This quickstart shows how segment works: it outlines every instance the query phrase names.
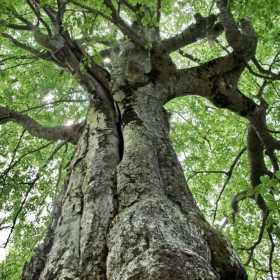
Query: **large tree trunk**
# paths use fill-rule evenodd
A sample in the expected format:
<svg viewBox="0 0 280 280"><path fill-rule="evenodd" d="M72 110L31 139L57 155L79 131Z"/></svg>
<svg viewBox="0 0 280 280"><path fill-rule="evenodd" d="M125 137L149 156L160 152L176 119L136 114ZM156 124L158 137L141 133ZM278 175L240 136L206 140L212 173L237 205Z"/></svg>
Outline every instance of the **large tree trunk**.
<svg viewBox="0 0 280 280"><path fill-rule="evenodd" d="M137 50L137 55L132 53L119 58L119 67L115 67L115 79L111 81L112 92L119 116L117 125L104 102L95 98L91 103L87 116L87 121L76 151L68 168L68 174L63 188L54 208L53 219L44 242L37 247L36 252L30 262L26 264L22 278L27 280L38 279L201 279L247 279L247 275L229 241L220 233L209 226L198 208L186 183L183 172L168 137L169 130L168 115L163 106L170 94L170 84L166 81L155 80L151 75L133 76L133 69L129 69L131 61L138 61L141 54Z"/></svg>
<svg viewBox="0 0 280 280"><path fill-rule="evenodd" d="M168 137L169 127L168 114L162 106L171 99L194 94L209 99L216 107L228 109L249 121L248 150L251 171L258 170L251 179L253 187L259 183L259 177L268 171L262 161L264 148L277 166L273 152L280 149L280 143L270 135L265 122L263 100L258 105L239 90L237 84L244 69L255 54L257 42L254 30L248 19L244 19L237 25L226 1L216 1L220 16L210 15L205 18L199 14L194 15L194 22L174 36L165 39L160 33L161 1L155 1L157 12L152 17L152 6L128 4L136 1L101 1L97 7L87 7L85 1L59 1L48 6L48 1L27 1L23 14L18 14L7 8L7 33L0 34L13 44L38 58L50 61L79 80L87 92L90 102L86 121L70 126L44 127L31 118L13 110L0 106L0 125L11 121L20 124L34 136L48 140L62 140L77 144L77 148L68 167L65 183L54 206L51 223L44 241L37 246L34 256L25 266L21 279L31 280L80 279L247 279L247 275L229 241L220 233L209 226L198 208L186 183L183 172ZM202 39L214 39L223 32L232 52L194 67L178 69L171 58L171 54ZM95 46L83 46L81 42L93 42L81 39L78 29L70 27L82 13L88 14L86 24L101 17L91 29L104 24L99 34L90 30ZM100 44L105 46L100 55L111 60L110 71L100 64L95 61L95 53L99 52ZM117 37L117 46L111 42L114 33ZM258 203L259 207L265 212L268 208ZM146 14L151 16L151 22L147 24ZM102 38L108 27L110 32ZM121 41L119 33L126 37Z"/></svg>

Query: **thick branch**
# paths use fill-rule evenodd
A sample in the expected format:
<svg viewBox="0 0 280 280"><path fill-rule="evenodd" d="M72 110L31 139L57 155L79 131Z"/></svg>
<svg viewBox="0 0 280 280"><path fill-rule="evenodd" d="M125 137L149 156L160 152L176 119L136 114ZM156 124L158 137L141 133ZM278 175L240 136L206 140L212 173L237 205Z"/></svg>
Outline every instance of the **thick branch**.
<svg viewBox="0 0 280 280"><path fill-rule="evenodd" d="M12 12L15 16L15 17L28 26L32 26L32 23L26 19L26 18L19 14Z"/></svg>
<svg viewBox="0 0 280 280"><path fill-rule="evenodd" d="M112 103L111 98L108 93L109 89L109 81L108 72L107 72L93 61L91 61L90 65L85 67L88 71L86 73L82 72L80 68L80 64L83 58L86 54L78 45L72 42L67 32L65 32L57 38L51 38L41 33L39 28L37 26L33 26L33 33L35 41L40 45L46 49L50 51L55 62L60 66L67 70L72 74L76 75L87 88L91 92L95 91L101 98L110 104Z"/></svg>
<svg viewBox="0 0 280 280"><path fill-rule="evenodd" d="M157 5L156 12L157 16L156 16L158 24L160 22L161 14L161 10L160 12L162 5L162 1L161 0L157 0Z"/></svg>
<svg viewBox="0 0 280 280"><path fill-rule="evenodd" d="M280 141L277 140L270 134L265 122L265 121L262 116L262 113L257 107L256 110L247 116L247 118L250 122L251 123L263 144L267 152L269 153L275 149L280 151Z"/></svg>
<svg viewBox="0 0 280 280"><path fill-rule="evenodd" d="M21 42L20 42L14 38L10 35L5 33L2 33L1 36L9 40L13 43L13 45L22 49L30 53L35 55L34 60L39 58L47 61L51 61L56 63L59 67L64 67L64 65L55 59L50 51L42 52Z"/></svg>
<svg viewBox="0 0 280 280"><path fill-rule="evenodd" d="M57 12L50 6L46 6L48 5L43 6L43 9L51 20L52 28L52 32L54 37L56 37L60 35L63 30L62 24L63 16L65 12L66 6L66 2L62 1L57 1L58 10Z"/></svg>
<svg viewBox="0 0 280 280"><path fill-rule="evenodd" d="M224 57L217 58L208 62L207 62L202 65L195 67L185 69L181 69L177 70L176 74L175 89L175 94L171 98L193 94L196 94L207 97L213 89L214 84L223 74L228 72L232 70L239 65L239 63L234 55L231 54ZM236 81L237 82L239 76L237 76Z"/></svg>
<svg viewBox="0 0 280 280"><path fill-rule="evenodd" d="M33 26L32 30L35 41L40 45L46 49L52 51L53 53L58 51L63 48L63 43L62 41L55 38L52 38L47 36L40 32L40 30L38 26Z"/></svg>
<svg viewBox="0 0 280 280"><path fill-rule="evenodd" d="M11 121L16 123L27 129L30 134L39 138L50 140L67 140L73 144L77 144L81 134L84 123L81 123L68 126L46 127L41 125L31 118L30 117L4 107L0 106L0 124L4 124Z"/></svg>
<svg viewBox="0 0 280 280"><path fill-rule="evenodd" d="M243 95L237 88L237 82L248 61L254 56L257 45L257 40L253 28L248 20L243 20L241 24L242 34L239 31L232 15L225 3L222 1L217 3L217 5L220 11L220 15L225 31L226 38L229 44L234 49L233 53L221 58L215 59L195 68L180 70L177 73L176 87L177 89L177 96L189 94L191 92L204 96L209 99L218 107L223 108L227 108L243 116L248 115L250 111L255 110L256 104ZM196 21L196 25L201 22L203 23L205 19L200 16ZM192 88L186 83L192 83Z"/></svg>
<svg viewBox="0 0 280 280"><path fill-rule="evenodd" d="M241 28L242 34L239 30L231 12L224 1L218 1L217 6L220 11L220 17L225 30L225 35L228 43L233 49L235 53L239 54L242 61L247 61L254 57L255 52L257 45L257 41L254 30L250 23L248 19L241 20Z"/></svg>
<svg viewBox="0 0 280 280"><path fill-rule="evenodd" d="M58 6L57 19L60 25L61 26L62 26L64 14L66 11L66 3L68 3L62 0L58 0L57 3Z"/></svg>
<svg viewBox="0 0 280 280"><path fill-rule="evenodd" d="M267 128L263 114L262 105L258 106L254 101L243 94L237 87L238 80L245 66L245 63L240 62L240 55L235 52L227 56L210 61L200 66L187 69L178 70L176 74L176 78L174 86L174 95L169 98L171 99L180 96L195 94L202 96L210 100L217 108L225 108L249 120L262 142L268 152L274 149L280 150L280 142L271 136Z"/></svg>
<svg viewBox="0 0 280 280"><path fill-rule="evenodd" d="M170 53L190 44L191 44L201 39L207 38L213 34L214 30L215 28L217 32L218 33L214 36L217 36L221 34L223 30L222 26L220 25L214 25L215 21L217 20L217 16L215 15L210 15L209 17L205 18L198 14L195 15L196 23L192 24L185 30L181 33L169 39L163 41L163 46L167 53Z"/></svg>
<svg viewBox="0 0 280 280"><path fill-rule="evenodd" d="M264 145L260 139L253 126L249 123L247 138L247 146L248 158L250 169L250 183L253 188L257 187L261 183L260 178L261 176L266 175L272 177L273 174L267 168L265 164L264 155ZM235 220L235 215L238 211L238 205L241 200L245 199L247 194L247 189L236 194L231 201L233 218L233 223ZM246 198L251 198L255 200L257 205L264 213L269 212L266 203L261 195L256 196L254 195ZM240 195L244 195L243 198L236 200Z"/></svg>
<svg viewBox="0 0 280 280"><path fill-rule="evenodd" d="M30 53L37 55L40 55L40 52L37 50L27 45L20 42L14 38L10 35L5 33L1 33L1 36L11 41L15 46L25 50L29 52Z"/></svg>
<svg viewBox="0 0 280 280"><path fill-rule="evenodd" d="M131 40L137 44L142 47L145 47L146 43L147 43L145 39L140 37L135 30L130 27L123 19L115 8L111 1L112 0L104 0L104 4L111 10L112 14L112 18L111 22L117 26L121 31L123 34L129 36Z"/></svg>
<svg viewBox="0 0 280 280"><path fill-rule="evenodd" d="M264 157L264 146L260 139L259 138L252 125L249 125L247 138L248 152L248 156L250 168L250 179L252 187L255 187L260 184L260 177L266 174L271 176L271 172L268 171L265 164Z"/></svg>
<svg viewBox="0 0 280 280"><path fill-rule="evenodd" d="M7 27L15 30L26 30L30 31L31 30L31 26L24 25L10 24L6 24Z"/></svg>
<svg viewBox="0 0 280 280"><path fill-rule="evenodd" d="M112 107L112 99L109 93L109 82L110 78L106 70L98 65L92 60L90 65L86 66L86 73L82 72L79 65L82 63L82 59L87 55L76 43L72 41L69 35L65 32L57 37L55 38L47 36L41 32L38 26L32 25L31 28L35 41L47 51L47 53L42 54L37 50L22 43L21 43L8 34L2 34L2 36L8 39L16 46L23 48L29 52L37 55L38 57L55 62L59 66L64 68L72 74L77 76L90 93L96 93ZM54 11L50 10L50 15L52 15Z"/></svg>

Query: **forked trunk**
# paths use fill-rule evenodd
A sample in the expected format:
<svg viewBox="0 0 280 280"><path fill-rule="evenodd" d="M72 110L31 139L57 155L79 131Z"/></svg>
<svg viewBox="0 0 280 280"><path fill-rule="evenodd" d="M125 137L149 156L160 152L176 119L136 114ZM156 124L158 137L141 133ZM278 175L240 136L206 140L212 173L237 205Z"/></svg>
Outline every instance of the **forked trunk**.
<svg viewBox="0 0 280 280"><path fill-rule="evenodd" d="M169 125L168 114L163 107L171 90L168 80L157 80L154 72L140 65L136 71L131 66L131 61L137 62L140 58L132 55L124 60L119 59L119 67L115 67L116 78L112 80L112 95L119 115L117 124L101 101L92 102L87 115L87 122L75 153L69 166L65 184L54 208L53 219L44 242L36 248L36 253L30 262L26 264L22 278L28 280L39 279L43 280L64 279L154 279L247 279L246 273L230 243L223 235L209 226L198 208L186 183L182 169L169 140Z"/></svg>

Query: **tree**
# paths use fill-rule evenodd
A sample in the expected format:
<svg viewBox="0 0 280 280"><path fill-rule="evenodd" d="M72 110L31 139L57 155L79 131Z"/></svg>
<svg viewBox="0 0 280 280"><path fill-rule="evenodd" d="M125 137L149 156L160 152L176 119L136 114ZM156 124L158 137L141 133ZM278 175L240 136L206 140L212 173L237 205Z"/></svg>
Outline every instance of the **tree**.
<svg viewBox="0 0 280 280"><path fill-rule="evenodd" d="M214 179L207 188L198 173L223 173L227 178L219 193L221 197L240 159L247 153L248 157L240 176L249 172L251 186L241 185L226 195L232 198L233 224L237 214L239 204L248 203L248 209L258 209L262 213L257 242L240 249L247 265L252 264L259 273L266 264L269 268L261 272L273 278L277 270L277 257L274 265L272 261L279 229L277 225L279 170L277 155L280 145L275 128L277 121L277 112L270 113L277 104L274 94L278 95L276 83L279 79L278 68L278 53L264 52L262 57L270 66L264 68L256 58L258 40L255 31L248 17L239 21L232 14L231 9L240 14L240 3L229 5L223 0L216 3L218 11L206 14L205 7L200 7L203 14L193 13L193 9L199 9L199 4L187 4L183 1L128 1L22 0L18 6L16 1L1 4L1 73L4 83L0 93L6 98L1 101L0 114L2 141L10 144L2 146L1 202L4 215L0 228L11 228L8 241L13 237L14 255L22 252L14 246L18 243L30 248L30 234L34 234L34 244L40 240L48 214L42 205L56 197L44 242L36 244L35 253L23 268L22 279L247 279L247 274L231 244L223 234L209 225L200 211L186 182L184 174L170 141L169 134L173 124L180 133L180 119L194 114L189 107L185 114L180 108L183 96L199 96L201 99L188 99L186 103L198 105L195 111L202 111L203 106L207 106L203 114L206 126L211 115L206 111L215 111L216 120L220 111L212 107L228 109L228 117L245 124L233 128L240 132L247 130L246 146L233 145L222 152L225 157L228 153L235 159L227 171L211 170L198 156L189 176L195 176L194 184L208 193L210 188L218 192ZM265 241L264 231L270 243L264 245L268 257L265 263L252 257L258 244ZM209 135L210 128L203 138L209 147L208 154L215 155ZM171 100L172 123L170 127L170 113L163 107ZM182 145L171 130L174 145L180 150ZM190 129L181 135L185 144L192 133ZM267 37L258 35L261 42L269 48ZM186 152L183 165L188 165L188 154L194 153L192 149ZM64 169L67 155L72 155L70 163ZM28 238L19 241L21 233L29 233ZM255 84L258 94L247 92ZM277 48L277 42L269 38L272 48ZM217 214L219 197L213 217L229 214ZM64 184L60 184L61 177L65 177ZM258 32L263 25L256 25Z"/></svg>

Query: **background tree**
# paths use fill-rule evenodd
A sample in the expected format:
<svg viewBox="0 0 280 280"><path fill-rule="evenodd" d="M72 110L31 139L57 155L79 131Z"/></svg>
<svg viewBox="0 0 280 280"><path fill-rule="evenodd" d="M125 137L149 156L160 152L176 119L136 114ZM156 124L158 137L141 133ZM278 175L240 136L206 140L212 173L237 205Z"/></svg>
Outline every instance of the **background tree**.
<svg viewBox="0 0 280 280"><path fill-rule="evenodd" d="M136 279L140 277L158 279L246 279L246 274L228 243L219 232L209 227L197 207L185 183L183 174L168 139L170 128L172 141L182 163L189 186L209 222L226 233L235 246L252 279L276 279L279 271L278 223L279 177L277 152L280 146L277 132L279 95L278 90L279 45L277 40L279 5L237 1L230 3L234 18L225 2L215 2L177 1L50 1L25 0L1 3L1 105L0 110L1 136L1 231L8 233L3 245L9 245L9 255L1 265L2 279L19 279L24 261L29 260L35 247L35 254L25 267L22 279L69 279ZM163 109L163 104L173 114L169 114ZM46 235L44 242L37 244Z"/></svg>

